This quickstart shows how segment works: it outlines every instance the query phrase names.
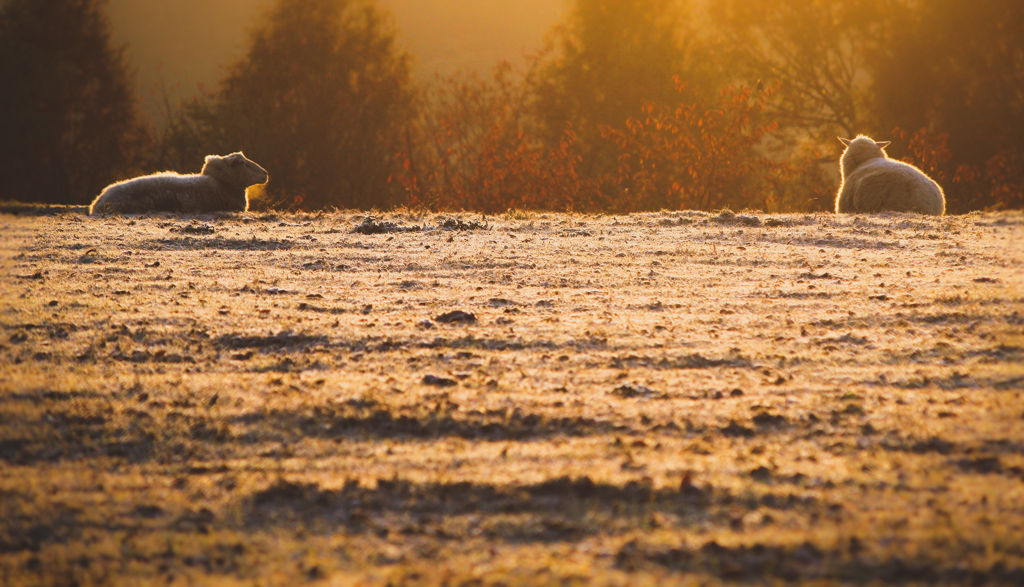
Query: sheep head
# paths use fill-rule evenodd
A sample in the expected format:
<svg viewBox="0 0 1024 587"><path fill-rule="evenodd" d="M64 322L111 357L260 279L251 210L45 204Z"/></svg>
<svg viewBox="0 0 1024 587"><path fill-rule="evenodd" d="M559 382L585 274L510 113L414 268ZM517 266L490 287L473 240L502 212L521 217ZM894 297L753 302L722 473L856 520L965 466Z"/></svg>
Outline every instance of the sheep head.
<svg viewBox="0 0 1024 587"><path fill-rule="evenodd" d="M876 142L868 136L860 135L852 140L837 137L847 147L841 158L841 169L844 175L850 173L868 160L879 158L888 158L883 149L888 146L892 142Z"/></svg>
<svg viewBox="0 0 1024 587"><path fill-rule="evenodd" d="M242 152L237 152L224 157L212 155L206 157L202 174L211 176L223 182L244 188L254 185L265 184L269 179L268 173L260 166L254 162L246 158Z"/></svg>

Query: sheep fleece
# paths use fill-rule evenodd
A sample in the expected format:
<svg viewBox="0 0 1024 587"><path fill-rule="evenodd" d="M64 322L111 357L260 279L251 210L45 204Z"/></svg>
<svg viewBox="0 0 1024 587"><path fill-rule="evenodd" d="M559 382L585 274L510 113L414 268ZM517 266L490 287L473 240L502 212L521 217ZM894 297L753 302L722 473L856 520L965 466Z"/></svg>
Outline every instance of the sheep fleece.
<svg viewBox="0 0 1024 587"><path fill-rule="evenodd" d="M249 202L245 189L249 186L266 183L269 179L266 171L239 152L223 157L208 155L201 174L182 175L172 172L164 172L115 183L104 189L90 207L90 214L127 214L159 211L189 213L205 213L219 211L247 211Z"/></svg>
<svg viewBox="0 0 1024 587"><path fill-rule="evenodd" d="M877 143L868 137L858 136L855 140L847 142L848 146L842 157L840 166L843 179L836 202L836 213L877 213L886 211L903 212L913 212L931 215L943 215L945 211L945 199L941 187L917 168L909 164L890 159L882 149L887 143Z"/></svg>

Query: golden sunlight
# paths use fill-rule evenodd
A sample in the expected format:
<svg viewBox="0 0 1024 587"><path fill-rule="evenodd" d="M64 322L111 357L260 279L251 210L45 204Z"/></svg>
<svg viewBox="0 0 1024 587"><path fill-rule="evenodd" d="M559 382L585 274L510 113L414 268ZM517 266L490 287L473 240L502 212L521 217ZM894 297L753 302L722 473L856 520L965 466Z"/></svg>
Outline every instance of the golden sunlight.
<svg viewBox="0 0 1024 587"><path fill-rule="evenodd" d="M0 464L0 585L443 585L935 584L1024 585L1024 69L1023 0L0 0Z"/></svg>
<svg viewBox="0 0 1024 587"><path fill-rule="evenodd" d="M244 54L247 36L261 12L273 3L269 0L226 0L210 3L199 0L110 0L108 5L114 40L117 45L127 45L128 59L138 72L137 88L143 97L143 107L149 116L162 120L164 113L161 83L174 103L197 93L201 89L212 90L223 74L224 65ZM378 5L392 14L401 33L400 40L416 58L416 76L429 80L437 74L446 75L464 69L485 70L502 60L521 63L526 55L540 49L546 34L565 14L568 3L548 0L496 0L488 2L469 0L379 0Z"/></svg>

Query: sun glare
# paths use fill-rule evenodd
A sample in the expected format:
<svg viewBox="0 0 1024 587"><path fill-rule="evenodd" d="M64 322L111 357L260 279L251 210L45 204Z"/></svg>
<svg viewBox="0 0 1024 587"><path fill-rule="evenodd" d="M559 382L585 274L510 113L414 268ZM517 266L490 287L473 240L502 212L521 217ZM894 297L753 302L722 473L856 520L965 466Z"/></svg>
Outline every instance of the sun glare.
<svg viewBox="0 0 1024 587"><path fill-rule="evenodd" d="M212 3L199 0L109 0L109 10L115 43L127 45L129 58L138 70L138 88L149 96L144 105L150 116L163 120L162 92L166 90L176 99L196 94L198 83L213 88L222 74L224 64L239 57L254 20L271 4L271 0L224 0ZM424 80L466 69L485 70L502 60L519 62L542 46L545 34L564 15L567 3L555 0L496 0L485 2L466 0L380 0L378 5L391 12L401 33L401 43L417 58L416 74Z"/></svg>

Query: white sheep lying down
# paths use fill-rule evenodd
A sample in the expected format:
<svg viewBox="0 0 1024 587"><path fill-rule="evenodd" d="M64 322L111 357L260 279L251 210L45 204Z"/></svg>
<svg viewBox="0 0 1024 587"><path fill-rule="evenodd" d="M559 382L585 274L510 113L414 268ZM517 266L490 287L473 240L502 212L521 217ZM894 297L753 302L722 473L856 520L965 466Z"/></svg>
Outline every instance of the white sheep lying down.
<svg viewBox="0 0 1024 587"><path fill-rule="evenodd" d="M839 138L847 147L841 158L841 172L843 179L836 202L836 213L877 213L886 211L907 212L935 215L943 215L945 211L945 199L941 187L913 165L890 159L883 150L890 142L876 142L867 136L859 136L853 140Z"/></svg>
<svg viewBox="0 0 1024 587"><path fill-rule="evenodd" d="M112 184L103 190L90 207L90 214L129 214L159 211L190 213L205 213L219 211L246 211L249 205L246 188L253 185L264 184L270 179L264 169L239 152L224 157L207 155L201 174L182 175L172 172L165 172L136 178Z"/></svg>

